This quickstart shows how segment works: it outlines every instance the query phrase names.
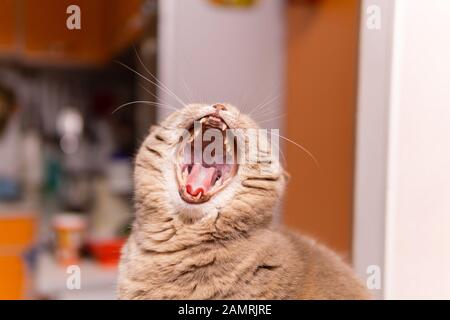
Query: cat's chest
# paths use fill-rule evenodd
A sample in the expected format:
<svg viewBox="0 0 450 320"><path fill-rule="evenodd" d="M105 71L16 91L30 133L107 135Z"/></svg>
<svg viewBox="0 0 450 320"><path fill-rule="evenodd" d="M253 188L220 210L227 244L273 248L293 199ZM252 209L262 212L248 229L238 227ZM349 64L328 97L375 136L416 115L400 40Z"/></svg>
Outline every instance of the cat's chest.
<svg viewBox="0 0 450 320"><path fill-rule="evenodd" d="M259 271L256 257L251 254L243 255L238 252L230 252L219 250L206 250L185 254L180 254L169 257L159 256L155 258L152 264L154 268L154 282L153 289L158 289L159 299L214 299L243 298L258 298L261 293L266 291L266 287L270 281L270 276L266 270Z"/></svg>
<svg viewBox="0 0 450 320"><path fill-rule="evenodd" d="M251 273L251 268L243 268L238 261L244 260L232 254L226 254L219 250L206 250L187 253L172 254L171 256L157 255L149 266L149 271L152 270L152 283L154 288L158 288L160 294L159 298L168 299L206 299L221 298L230 294L242 283L241 280L246 280Z"/></svg>

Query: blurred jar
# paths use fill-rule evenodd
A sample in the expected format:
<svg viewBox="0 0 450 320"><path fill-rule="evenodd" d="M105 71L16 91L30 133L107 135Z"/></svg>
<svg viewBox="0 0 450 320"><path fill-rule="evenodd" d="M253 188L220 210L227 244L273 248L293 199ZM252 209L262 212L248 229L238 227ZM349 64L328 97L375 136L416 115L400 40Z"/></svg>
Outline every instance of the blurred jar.
<svg viewBox="0 0 450 320"><path fill-rule="evenodd" d="M55 236L55 253L58 263L65 266L79 263L81 249L84 243L87 223L86 222L86 218L80 215L76 214L64 213L66 214L59 214L53 218L52 225Z"/></svg>

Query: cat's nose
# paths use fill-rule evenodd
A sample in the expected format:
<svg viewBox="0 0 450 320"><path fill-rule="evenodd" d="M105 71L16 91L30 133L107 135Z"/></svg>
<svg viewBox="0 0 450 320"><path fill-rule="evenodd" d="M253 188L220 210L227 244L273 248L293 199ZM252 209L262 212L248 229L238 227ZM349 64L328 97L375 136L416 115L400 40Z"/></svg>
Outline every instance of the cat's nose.
<svg viewBox="0 0 450 320"><path fill-rule="evenodd" d="M222 110L225 111L227 110L225 106L222 104L217 104L213 105L213 107L214 108L218 111Z"/></svg>

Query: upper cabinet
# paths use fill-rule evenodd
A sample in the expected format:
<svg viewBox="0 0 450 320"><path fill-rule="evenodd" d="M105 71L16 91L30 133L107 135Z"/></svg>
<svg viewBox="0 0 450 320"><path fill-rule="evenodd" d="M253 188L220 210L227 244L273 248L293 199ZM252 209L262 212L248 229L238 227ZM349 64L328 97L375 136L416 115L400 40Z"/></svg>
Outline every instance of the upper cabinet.
<svg viewBox="0 0 450 320"><path fill-rule="evenodd" d="M106 26L106 5L105 1L91 0L24 0L24 10L22 11L23 19L23 30L24 34L23 53L26 59L37 61L45 61L49 59L56 62L77 63L100 63L108 54ZM69 30L66 24L70 14L66 13L68 7L74 4L78 5L80 9L80 22L81 29L77 29Z"/></svg>
<svg viewBox="0 0 450 320"><path fill-rule="evenodd" d="M140 36L144 28L147 16L146 13L150 7L151 2L155 2L156 0L145 1L139 0L110 0L111 6L110 5L111 13L107 16L109 29L108 31L110 48L113 52L118 52L129 45Z"/></svg>
<svg viewBox="0 0 450 320"><path fill-rule="evenodd" d="M18 43L17 24L18 23L17 18L18 3L14 0L0 0L0 56L10 55L16 53Z"/></svg>
<svg viewBox="0 0 450 320"><path fill-rule="evenodd" d="M112 56L137 39L139 36L144 24L143 10L144 0L22 0L18 1L8 0L0 0L0 54L16 49L17 58L30 63L73 64L99 65L109 61ZM67 9L74 5L79 7L80 29L68 29L67 20L75 13Z"/></svg>

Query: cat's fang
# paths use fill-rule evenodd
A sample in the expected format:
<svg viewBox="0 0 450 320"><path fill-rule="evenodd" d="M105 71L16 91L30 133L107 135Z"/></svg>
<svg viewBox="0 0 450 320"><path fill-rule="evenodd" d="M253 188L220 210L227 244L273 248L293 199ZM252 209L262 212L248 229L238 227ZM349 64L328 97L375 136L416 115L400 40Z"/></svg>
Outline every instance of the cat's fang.
<svg viewBox="0 0 450 320"><path fill-rule="evenodd" d="M184 183L186 183L188 174L188 169L186 165L182 173L182 179Z"/></svg>
<svg viewBox="0 0 450 320"><path fill-rule="evenodd" d="M202 130L201 131L201 127L197 127L199 128L195 128L194 135L191 137L194 139L200 134Z"/></svg>

